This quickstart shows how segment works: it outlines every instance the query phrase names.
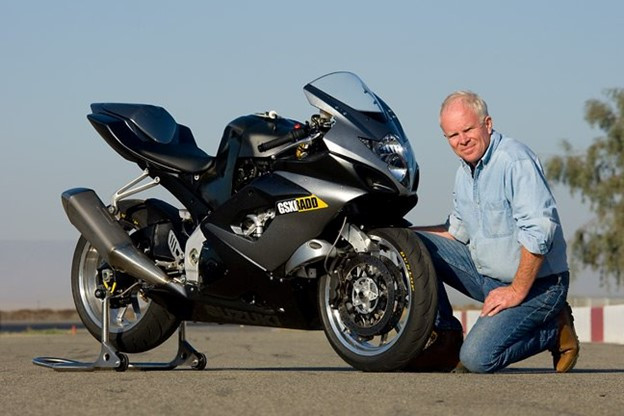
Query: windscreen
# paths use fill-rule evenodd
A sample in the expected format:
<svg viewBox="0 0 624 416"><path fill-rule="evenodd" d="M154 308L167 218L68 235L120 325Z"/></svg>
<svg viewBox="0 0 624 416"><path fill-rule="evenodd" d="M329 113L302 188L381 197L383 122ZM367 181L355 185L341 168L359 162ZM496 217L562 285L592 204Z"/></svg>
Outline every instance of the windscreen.
<svg viewBox="0 0 624 416"><path fill-rule="evenodd" d="M309 100L312 105L331 114L340 110L330 102L336 100L380 122L384 122L388 119L386 113L378 101L376 96L364 83L357 75L349 72L334 72L321 77L309 83L304 89ZM310 86L314 88L307 88Z"/></svg>
<svg viewBox="0 0 624 416"><path fill-rule="evenodd" d="M410 145L396 116L383 100L370 90L358 76L349 72L334 72L316 79L304 86L304 91L310 104L333 117L334 125L324 136L324 140L329 150L344 157L372 166L382 172L386 172L404 187L411 190L416 177L417 165Z"/></svg>

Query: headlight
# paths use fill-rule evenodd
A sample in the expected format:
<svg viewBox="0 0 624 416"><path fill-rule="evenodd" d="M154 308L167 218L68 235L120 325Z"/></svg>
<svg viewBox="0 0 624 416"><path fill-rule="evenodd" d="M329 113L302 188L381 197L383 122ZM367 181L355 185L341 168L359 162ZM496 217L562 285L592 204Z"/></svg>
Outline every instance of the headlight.
<svg viewBox="0 0 624 416"><path fill-rule="evenodd" d="M407 157L410 157L406 154L411 150L405 148L397 136L390 134L379 141L362 140L380 159L386 163L388 169L394 178L405 186L409 186L409 171Z"/></svg>

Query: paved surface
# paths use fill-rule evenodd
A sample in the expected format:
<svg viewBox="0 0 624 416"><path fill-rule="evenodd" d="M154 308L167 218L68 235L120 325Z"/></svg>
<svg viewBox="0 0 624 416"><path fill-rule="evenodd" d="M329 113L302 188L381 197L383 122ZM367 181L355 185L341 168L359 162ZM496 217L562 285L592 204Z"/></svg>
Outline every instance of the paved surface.
<svg viewBox="0 0 624 416"><path fill-rule="evenodd" d="M122 373L112 372L63 373L33 365L30 360L36 356L57 356L86 361L93 361L99 352L99 344L85 332L79 331L77 335L0 335L0 414L5 415L105 415L109 414L142 415L182 414L241 415L346 415L355 414L378 415L620 415L624 414L624 345L583 344L581 358L574 373L558 374L552 373L549 353L541 354L494 375L459 374L365 373L352 370L334 353L321 332L312 332L232 327L191 327L188 331L189 342L208 355L208 368L203 371L181 370L154 372L129 371ZM176 340L172 339L156 350L130 357L133 361L168 360L176 352Z"/></svg>

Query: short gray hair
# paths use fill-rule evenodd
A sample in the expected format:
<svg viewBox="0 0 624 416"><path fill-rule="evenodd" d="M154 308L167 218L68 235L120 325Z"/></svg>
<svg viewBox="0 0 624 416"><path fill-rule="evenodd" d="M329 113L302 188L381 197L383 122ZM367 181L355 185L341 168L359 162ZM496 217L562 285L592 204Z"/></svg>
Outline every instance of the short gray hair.
<svg viewBox="0 0 624 416"><path fill-rule="evenodd" d="M486 103L480 96L473 92L468 90L459 90L450 94L443 102L440 109L440 117L445 110L453 101L459 100L475 112L479 118L484 118L489 115L487 105Z"/></svg>

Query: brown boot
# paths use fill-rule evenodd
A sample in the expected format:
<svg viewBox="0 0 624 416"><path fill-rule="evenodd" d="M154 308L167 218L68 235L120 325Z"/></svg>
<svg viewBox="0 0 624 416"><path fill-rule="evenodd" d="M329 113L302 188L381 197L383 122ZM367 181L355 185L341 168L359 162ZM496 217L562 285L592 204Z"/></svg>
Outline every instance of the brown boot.
<svg viewBox="0 0 624 416"><path fill-rule="evenodd" d="M463 333L460 331L454 331L434 330L431 335L426 347L421 353L409 362L405 368L406 371L423 372L449 372L455 369L459 363L459 354L461 346L463 342Z"/></svg>
<svg viewBox="0 0 624 416"><path fill-rule="evenodd" d="M570 371L575 365L579 356L580 346L573 322L574 322L570 305L566 303L564 307L557 318L558 324L558 332L556 345L551 351L553 358L553 366L557 373L564 373Z"/></svg>

